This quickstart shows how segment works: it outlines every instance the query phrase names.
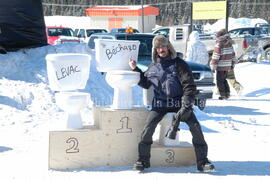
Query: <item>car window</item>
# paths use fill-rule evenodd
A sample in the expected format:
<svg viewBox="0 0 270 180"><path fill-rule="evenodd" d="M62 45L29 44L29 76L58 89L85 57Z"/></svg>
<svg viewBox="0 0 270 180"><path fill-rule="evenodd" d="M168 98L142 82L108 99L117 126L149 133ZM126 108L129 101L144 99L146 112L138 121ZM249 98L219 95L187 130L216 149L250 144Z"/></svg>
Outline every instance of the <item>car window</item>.
<svg viewBox="0 0 270 180"><path fill-rule="evenodd" d="M259 34L262 35L267 35L270 31L269 31L265 28L266 29L260 28L258 28Z"/></svg>
<svg viewBox="0 0 270 180"><path fill-rule="evenodd" d="M133 29L133 33L140 33L137 29Z"/></svg>
<svg viewBox="0 0 270 180"><path fill-rule="evenodd" d="M125 33L126 31L126 29L118 29L118 33Z"/></svg>
<svg viewBox="0 0 270 180"><path fill-rule="evenodd" d="M69 36L74 36L74 33L72 29L67 29L63 28L62 30L60 29L58 29L60 34L60 35Z"/></svg>
<svg viewBox="0 0 270 180"><path fill-rule="evenodd" d="M104 29L87 29L86 32L87 33L87 37L89 37L94 33L105 33L108 31Z"/></svg>
<svg viewBox="0 0 270 180"><path fill-rule="evenodd" d="M255 29L254 34L255 35L260 35L261 33L262 32L258 29Z"/></svg>
<svg viewBox="0 0 270 180"><path fill-rule="evenodd" d="M240 30L236 29L238 30L233 30L229 31L229 33L231 37L238 36L240 34Z"/></svg>
<svg viewBox="0 0 270 180"><path fill-rule="evenodd" d="M72 29L68 28L48 28L48 36L74 36L74 31Z"/></svg>
<svg viewBox="0 0 270 180"><path fill-rule="evenodd" d="M169 38L169 33L170 29L160 29L162 30L158 30L153 33L154 34L159 35L163 35L167 38Z"/></svg>
<svg viewBox="0 0 270 180"><path fill-rule="evenodd" d="M118 32L116 28L113 28L113 30L112 28L110 32L113 33L117 33Z"/></svg>
<svg viewBox="0 0 270 180"><path fill-rule="evenodd" d="M74 31L74 35L77 36L79 31L79 29L75 29Z"/></svg>
<svg viewBox="0 0 270 180"><path fill-rule="evenodd" d="M56 36L56 30L54 29L49 28L48 31L48 36Z"/></svg>
<svg viewBox="0 0 270 180"><path fill-rule="evenodd" d="M108 36L104 36L100 39L113 39L113 38Z"/></svg>
<svg viewBox="0 0 270 180"><path fill-rule="evenodd" d="M260 26L263 34L270 34L270 25L263 25L261 26Z"/></svg>
<svg viewBox="0 0 270 180"><path fill-rule="evenodd" d="M234 30L230 31L229 32L230 35L235 35L236 33L236 31Z"/></svg>
<svg viewBox="0 0 270 180"><path fill-rule="evenodd" d="M240 35L252 35L252 32L250 30L246 29L247 30L242 30L240 33Z"/></svg>
<svg viewBox="0 0 270 180"><path fill-rule="evenodd" d="M85 37L85 30L84 29L80 29L77 35L79 37Z"/></svg>

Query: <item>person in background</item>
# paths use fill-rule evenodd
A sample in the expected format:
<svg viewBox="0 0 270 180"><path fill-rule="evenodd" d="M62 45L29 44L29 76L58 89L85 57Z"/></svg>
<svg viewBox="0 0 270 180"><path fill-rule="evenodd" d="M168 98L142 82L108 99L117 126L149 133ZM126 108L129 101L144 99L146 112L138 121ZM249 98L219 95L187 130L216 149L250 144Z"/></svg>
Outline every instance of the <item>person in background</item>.
<svg viewBox="0 0 270 180"><path fill-rule="evenodd" d="M215 71L216 73L216 81L220 96L219 99L221 100L228 99L230 96L230 89L229 85L227 81L228 71L229 71L233 70L236 59L235 58L235 53L232 45L232 41L229 35L225 29L222 29L216 33L216 42L213 53L212 58L210 62L210 67L214 73Z"/></svg>
<svg viewBox="0 0 270 180"><path fill-rule="evenodd" d="M189 36L189 40L187 46L186 61L192 61L200 64L207 65L208 67L209 63L209 55L207 50L205 44L201 42L199 38L199 34L197 31L193 31Z"/></svg>
<svg viewBox="0 0 270 180"><path fill-rule="evenodd" d="M234 66L229 72L228 70L227 79L227 80L229 83L235 90L238 95L241 95L244 88L243 87L236 79L234 71Z"/></svg>
<svg viewBox="0 0 270 180"><path fill-rule="evenodd" d="M192 140L195 150L197 165L197 169L202 172L214 170L214 165L207 159L208 147L206 141L205 141L201 127L194 113L192 108L195 96L197 92L195 83L190 69L185 61L176 56L176 53L169 40L162 35L156 35L152 42L152 63L146 72L142 72L137 66L135 61L131 59L129 63L131 69L140 73L140 80L138 85L147 90L150 86L154 86L154 97L152 101L152 108L147 118L147 122L142 132L140 141L138 145L138 152L139 156L137 161L134 165L134 169L142 171L143 170L150 167L150 157L151 145L153 142L152 137L158 124L168 112L177 112L172 123L172 128L169 134L176 134L178 127L173 125L173 122L180 121L186 122L190 129L193 138ZM169 135L169 138L176 138L172 135Z"/></svg>

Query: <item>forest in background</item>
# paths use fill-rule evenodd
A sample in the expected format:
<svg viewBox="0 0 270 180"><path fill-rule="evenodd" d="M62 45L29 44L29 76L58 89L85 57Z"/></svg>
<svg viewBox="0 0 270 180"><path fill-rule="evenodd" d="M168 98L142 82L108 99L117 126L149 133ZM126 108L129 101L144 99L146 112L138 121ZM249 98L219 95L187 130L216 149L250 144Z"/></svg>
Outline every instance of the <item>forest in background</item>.
<svg viewBox="0 0 270 180"><path fill-rule="evenodd" d="M45 17L46 16L60 15L65 16L85 16L85 9L89 7L100 5L141 5L142 0L42 0L43 4L43 9ZM162 26L182 24L191 22L191 6L192 2L213 1L218 1L216 0L143 0L144 5L150 5L156 7L160 9L160 13L157 17L157 24ZM260 18L270 22L270 0L229 0L229 17L236 18L246 17L247 18ZM193 23L204 24L208 23L213 23L217 20L198 20Z"/></svg>

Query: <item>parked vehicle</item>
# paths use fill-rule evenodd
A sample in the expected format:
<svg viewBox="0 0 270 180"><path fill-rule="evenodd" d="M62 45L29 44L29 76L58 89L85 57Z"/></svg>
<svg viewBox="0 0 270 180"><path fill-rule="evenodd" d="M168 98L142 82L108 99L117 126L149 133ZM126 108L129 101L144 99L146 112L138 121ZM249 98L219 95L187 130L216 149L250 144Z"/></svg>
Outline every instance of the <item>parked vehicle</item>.
<svg viewBox="0 0 270 180"><path fill-rule="evenodd" d="M79 43L81 42L80 39L74 36L74 31L70 28L64 27L48 26L47 28L46 26L46 30L47 40L48 44L54 45L59 44L72 42Z"/></svg>
<svg viewBox="0 0 270 180"><path fill-rule="evenodd" d="M161 34L168 38L174 47L177 52L180 52L184 54L185 57L187 46L187 45L189 34L191 31L190 27L191 28L190 24L186 24L184 25L170 26L160 27L154 30L153 33L153 34L157 35ZM214 48L215 42L214 36L209 34L200 34L200 39L206 46L207 50L210 56L212 53Z"/></svg>
<svg viewBox="0 0 270 180"><path fill-rule="evenodd" d="M270 36L268 36L266 31L259 27L245 27L243 28L239 28L231 30L229 32L231 36L234 41L235 42L234 47L236 53L236 57L241 61L253 61L255 62L263 60L270 60Z"/></svg>
<svg viewBox="0 0 270 180"><path fill-rule="evenodd" d="M260 28L252 27L245 27L241 28L233 29L229 31L228 32L233 40L234 40L234 48L236 55L240 62L245 61L252 61L256 62L257 57L259 52L258 43L258 38L262 36L263 32Z"/></svg>
<svg viewBox="0 0 270 180"><path fill-rule="evenodd" d="M253 36L258 36L260 37L268 35L266 34L268 33L261 28L257 27L245 27L241 28L233 29L229 31L228 32L233 39L233 37L246 36L250 35Z"/></svg>
<svg viewBox="0 0 270 180"><path fill-rule="evenodd" d="M127 29L128 28L112 28L110 32L111 33L126 33ZM132 28L133 33L140 33L139 30Z"/></svg>
<svg viewBox="0 0 270 180"><path fill-rule="evenodd" d="M258 45L259 49L259 53L257 58L257 62L266 61L266 62L270 62L270 40L268 35L267 37L263 37L259 40Z"/></svg>
<svg viewBox="0 0 270 180"><path fill-rule="evenodd" d="M152 41L155 36L156 35L150 34L144 34L140 33L128 34L120 33L116 34L112 33L97 33L92 35L89 39L88 46L90 49L92 55L92 59L95 59L95 45L94 40L97 39L105 39L128 40L139 40L140 42L138 60L137 64L144 72L150 64L152 60L151 61L152 49ZM205 108L206 104L206 99L212 98L213 92L214 82L213 84L214 79L213 74L208 66L196 63L188 62L187 62L191 69L194 77L195 82L197 86L198 92L196 99L195 105L196 105L202 110ZM146 97L147 101L145 104L150 105L149 98L151 99L151 91L144 91L147 98Z"/></svg>
<svg viewBox="0 0 270 180"><path fill-rule="evenodd" d="M74 32L76 37L82 38L86 38L90 37L93 33L107 33L107 30L105 29L100 29L96 28L92 29L87 29L81 28L79 29L75 29Z"/></svg>

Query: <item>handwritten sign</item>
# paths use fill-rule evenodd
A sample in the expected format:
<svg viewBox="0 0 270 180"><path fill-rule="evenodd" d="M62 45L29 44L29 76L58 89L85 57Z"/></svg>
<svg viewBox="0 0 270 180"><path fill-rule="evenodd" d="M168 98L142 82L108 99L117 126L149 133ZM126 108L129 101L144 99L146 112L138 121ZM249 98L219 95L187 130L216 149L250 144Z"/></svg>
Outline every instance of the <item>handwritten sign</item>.
<svg viewBox="0 0 270 180"><path fill-rule="evenodd" d="M76 73L81 72L81 71L77 65L73 66L74 65L69 65L71 66L63 67L62 67L58 73L57 71L55 72L58 80L64 79L65 78L71 75L72 74Z"/></svg>
<svg viewBox="0 0 270 180"><path fill-rule="evenodd" d="M99 39L95 39L95 48L97 67L98 71L105 72L115 70L130 70L129 64L128 63L130 59L137 61L138 57L139 46L140 42L139 41L119 40Z"/></svg>
<svg viewBox="0 0 270 180"><path fill-rule="evenodd" d="M69 53L61 53L57 54L48 54L46 57L47 67L47 71L49 82L50 88L53 90L57 91L61 91L79 89L84 89L88 79L89 75L90 64L91 56L87 54Z"/></svg>
<svg viewBox="0 0 270 180"><path fill-rule="evenodd" d="M109 60L113 58L113 56L118 54L119 53L125 52L126 54L126 52L129 53L133 51L136 51L137 50L137 46L135 44L127 45L122 45L119 43L115 48L113 45L112 49L106 49L106 52L105 50L108 60L109 58Z"/></svg>

